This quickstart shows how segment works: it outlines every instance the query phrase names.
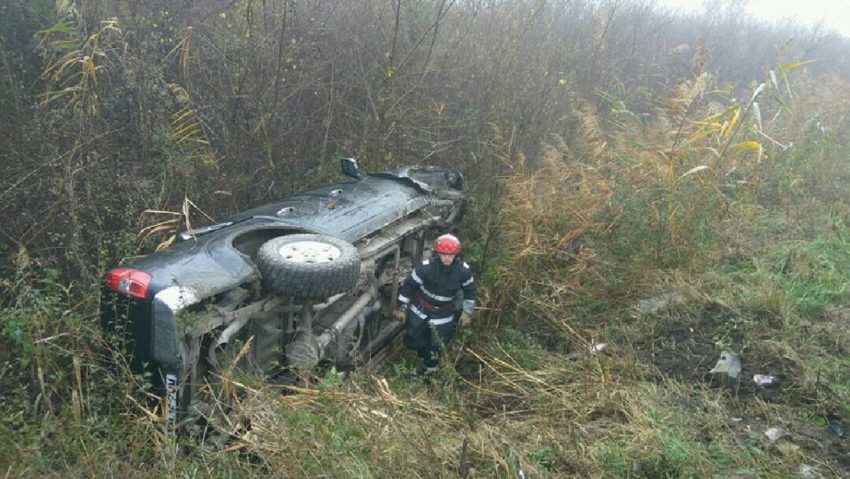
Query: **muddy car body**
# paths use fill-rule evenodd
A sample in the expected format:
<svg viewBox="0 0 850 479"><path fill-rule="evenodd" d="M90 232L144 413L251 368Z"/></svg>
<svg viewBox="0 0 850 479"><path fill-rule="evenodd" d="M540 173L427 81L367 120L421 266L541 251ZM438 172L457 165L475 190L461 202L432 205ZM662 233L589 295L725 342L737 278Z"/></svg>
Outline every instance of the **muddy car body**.
<svg viewBox="0 0 850 479"><path fill-rule="evenodd" d="M462 175L439 167L405 167L394 171L361 177L353 160L343 160L343 171L355 179L325 186L258 207L198 230L181 233L182 241L166 250L139 258L107 272L102 304L102 326L124 342L132 371L149 376L153 389L163 397L170 420L187 417L203 403L204 393L231 361L269 377L309 371L321 363L346 369L371 360L398 336L402 325L390 319L400 283L422 257L428 254L432 239L454 227L463 211Z"/></svg>

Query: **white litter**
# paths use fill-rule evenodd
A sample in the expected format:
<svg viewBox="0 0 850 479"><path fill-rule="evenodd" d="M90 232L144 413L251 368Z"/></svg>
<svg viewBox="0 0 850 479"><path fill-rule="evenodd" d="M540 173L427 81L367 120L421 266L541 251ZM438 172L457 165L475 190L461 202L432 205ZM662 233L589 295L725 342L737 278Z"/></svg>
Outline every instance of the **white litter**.
<svg viewBox="0 0 850 479"><path fill-rule="evenodd" d="M816 473L815 468L807 464L800 464L798 471L799 476L803 479L814 479Z"/></svg>
<svg viewBox="0 0 850 479"><path fill-rule="evenodd" d="M722 373L733 379L737 379L742 369L739 357L733 353L723 351L720 356L720 357L713 369L708 372L713 374Z"/></svg>
<svg viewBox="0 0 850 479"><path fill-rule="evenodd" d="M785 436L785 432L780 428L776 427L772 427L767 429L764 433L767 438L767 442L768 446L772 446L776 441Z"/></svg>
<svg viewBox="0 0 850 479"><path fill-rule="evenodd" d="M753 381L759 386L763 388L769 388L774 386L778 384L778 380L776 377L769 375L755 374L753 377Z"/></svg>

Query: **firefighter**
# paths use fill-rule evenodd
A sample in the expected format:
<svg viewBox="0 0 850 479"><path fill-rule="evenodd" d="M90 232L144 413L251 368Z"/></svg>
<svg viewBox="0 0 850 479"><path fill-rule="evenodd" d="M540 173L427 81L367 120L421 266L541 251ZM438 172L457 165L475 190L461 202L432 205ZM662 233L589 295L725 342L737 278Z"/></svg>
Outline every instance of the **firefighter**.
<svg viewBox="0 0 850 479"><path fill-rule="evenodd" d="M455 235L445 234L436 239L434 246L434 256L422 262L403 283L398 296L398 307L394 314L396 319L405 322L404 342L406 347L417 351L423 362L422 373L432 374L438 370L439 354L443 345L453 337L458 324L465 326L470 323L476 300L476 289L472 272L468 264L457 256L461 251L461 243ZM462 308L458 309L455 299L461 291L463 296Z"/></svg>

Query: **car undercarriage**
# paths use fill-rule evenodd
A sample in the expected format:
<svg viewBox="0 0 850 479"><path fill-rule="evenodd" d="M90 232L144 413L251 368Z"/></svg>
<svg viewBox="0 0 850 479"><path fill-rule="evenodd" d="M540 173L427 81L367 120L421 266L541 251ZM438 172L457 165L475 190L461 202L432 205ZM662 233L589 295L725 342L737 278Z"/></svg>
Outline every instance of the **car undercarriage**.
<svg viewBox="0 0 850 479"><path fill-rule="evenodd" d="M400 283L418 262L429 255L432 239L455 228L463 212L462 176L458 172L436 167L406 167L393 172L361 176L352 160L343 160L343 170L355 180L326 186L247 211L216 224L181 234L182 242L165 251L138 258L107 273L102 302L101 323L127 353L131 370L147 376L165 415L172 424L188 424L198 417L207 417L219 399L234 390L223 381L235 371L250 372L271 381L291 381L308 376L323 364L345 371L372 362L397 340L403 326L392 318Z"/></svg>

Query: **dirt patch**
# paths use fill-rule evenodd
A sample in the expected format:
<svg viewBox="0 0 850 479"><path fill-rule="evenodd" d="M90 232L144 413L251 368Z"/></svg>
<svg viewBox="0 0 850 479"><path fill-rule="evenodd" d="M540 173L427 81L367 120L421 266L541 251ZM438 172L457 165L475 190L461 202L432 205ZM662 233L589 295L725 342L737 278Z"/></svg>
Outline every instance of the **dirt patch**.
<svg viewBox="0 0 850 479"><path fill-rule="evenodd" d="M656 373L661 377L731 389L737 398L756 397L769 402L809 402L811 395L803 381L803 368L795 351L786 344L772 337L765 329L760 319L742 319L740 314L733 313L715 304L710 304L701 310L684 315L672 315L654 319L650 336L643 338L635 347L637 356L655 367ZM739 355L741 362L741 372L737 379L729 378L722 374L709 373L724 350ZM754 375L768 375L775 378L774 387L764 388L753 382Z"/></svg>
<svg viewBox="0 0 850 479"><path fill-rule="evenodd" d="M718 305L708 305L701 309L683 314L670 313L660 317L645 319L652 326L646 329L649 333L633 344L635 354L646 363L653 366L648 379L660 381L670 379L721 391L726 400L727 427L741 445L780 451L784 458L792 451L804 462L808 460L821 463L818 470L833 472L839 477L850 477L850 441L847 430L840 436L838 427L829 428L832 423L838 423L842 430L850 424L850 419L834 414L840 407L835 396L826 385L807 377L802 355L768 326L772 321L752 312L747 319ZM737 379L710 372L724 350L738 354L741 362L741 372ZM762 387L752 380L756 374L773 376L776 383L771 387ZM770 427L779 427L782 431L781 438L771 443L764 434ZM810 326L813 333L821 335L834 329L823 324ZM837 349L845 347L838 342L826 341Z"/></svg>

